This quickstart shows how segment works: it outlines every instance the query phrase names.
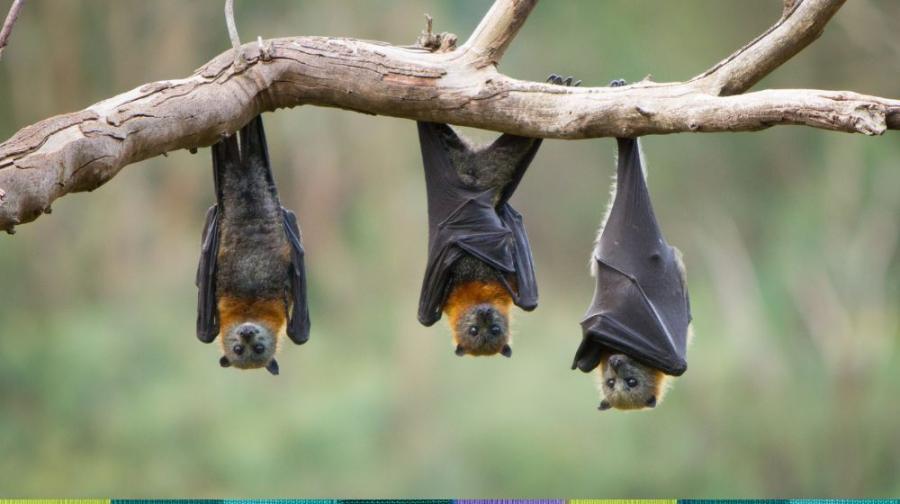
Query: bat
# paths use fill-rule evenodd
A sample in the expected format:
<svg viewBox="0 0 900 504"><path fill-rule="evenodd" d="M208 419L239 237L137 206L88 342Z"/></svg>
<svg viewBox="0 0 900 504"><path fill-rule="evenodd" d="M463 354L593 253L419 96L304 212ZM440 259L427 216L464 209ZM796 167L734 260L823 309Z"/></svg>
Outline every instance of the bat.
<svg viewBox="0 0 900 504"><path fill-rule="evenodd" d="M221 366L248 369L265 367L271 374L278 375L279 367L275 356L284 333L298 346L309 339L310 325L302 238L295 214L281 206L272 173L261 115L240 129L240 143L237 134L226 137L211 147L216 203L208 211L202 237L201 252L196 279L198 296L197 338L207 344L219 337L223 354L219 362Z"/></svg>
<svg viewBox="0 0 900 504"><path fill-rule="evenodd" d="M424 326L431 326L441 318L443 312L448 313L458 355L491 355L499 353L510 357L508 313L511 303L529 312L537 306L538 296L531 250L521 216L508 202L539 148L541 140L504 134L487 147L474 147L446 124L418 122L418 130L424 165L428 202L429 237L428 258L419 304L418 319Z"/></svg>
<svg viewBox="0 0 900 504"><path fill-rule="evenodd" d="M535 309L538 302L538 292L530 246L521 215L510 205L509 201L541 145L541 139L504 134L488 146L475 146L446 124L419 122L418 129L427 189L429 232L428 259L420 297L418 319L425 326L432 326L446 312L456 355L501 355L511 357L509 311L513 304L526 311ZM553 74L547 82L568 86L578 86L580 82Z"/></svg>
<svg viewBox="0 0 900 504"><path fill-rule="evenodd" d="M618 160L615 196L592 255L596 284L593 299L582 322L583 339L575 355L572 367L588 373L601 365L602 387L606 396L599 409L611 408L630 409L655 406L665 391L663 383L668 376L681 376L687 369L686 353L690 331L691 315L684 268L680 251L667 243L656 220L646 183L638 141L632 138L618 138Z"/></svg>

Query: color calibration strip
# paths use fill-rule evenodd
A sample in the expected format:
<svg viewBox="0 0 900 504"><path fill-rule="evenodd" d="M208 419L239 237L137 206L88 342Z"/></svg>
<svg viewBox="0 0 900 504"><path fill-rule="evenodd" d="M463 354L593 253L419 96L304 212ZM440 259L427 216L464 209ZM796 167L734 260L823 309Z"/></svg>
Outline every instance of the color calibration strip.
<svg viewBox="0 0 900 504"><path fill-rule="evenodd" d="M425 499L413 500L391 499L270 499L57 499L0 499L0 504L900 504L900 499L733 499L547 499Z"/></svg>

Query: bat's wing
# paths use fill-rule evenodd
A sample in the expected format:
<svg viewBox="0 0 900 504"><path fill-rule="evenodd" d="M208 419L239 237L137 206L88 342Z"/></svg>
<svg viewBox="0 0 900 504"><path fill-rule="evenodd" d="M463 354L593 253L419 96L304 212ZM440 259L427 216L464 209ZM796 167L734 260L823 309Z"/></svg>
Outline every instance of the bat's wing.
<svg viewBox="0 0 900 504"><path fill-rule="evenodd" d="M686 344L690 313L687 289L682 277L677 253L665 240L654 215L642 169L637 141L633 139L619 139L619 160L616 197L594 254L597 267L596 288L593 301L582 323L584 340L576 353L574 366L587 372L599 363L599 354L604 349L624 353L648 365L674 376L683 374L687 368L686 357Z"/></svg>
<svg viewBox="0 0 900 504"><path fill-rule="evenodd" d="M307 300L307 285L304 261L304 250L302 244L302 238L295 214L289 210L282 208L284 228L291 250L290 287L290 295L292 303L291 311L287 328L287 335L297 344L302 344L309 340L310 322Z"/></svg>
<svg viewBox="0 0 900 504"><path fill-rule="evenodd" d="M524 310L531 311L537 307L538 301L538 290L530 245L521 215L507 203L497 209L502 222L512 231L512 249L513 265L516 275L516 288L514 289L507 285L507 289L512 295L515 304ZM500 280L506 283L505 277Z"/></svg>
<svg viewBox="0 0 900 504"><path fill-rule="evenodd" d="M516 304L526 309L532 309L536 306L537 294L529 246L520 215L503 200L498 206L494 204L494 190L469 187L459 178L453 159L473 155L471 149L445 124L418 122L418 128L427 186L429 225L429 256L420 297L418 318L423 325L430 326L440 319L443 306L449 293L452 267L455 262L466 253L479 259L498 271L499 280L506 285ZM510 195L533 157L531 151L516 173L508 191ZM514 273L517 278L517 286L510 286L503 276Z"/></svg>
<svg viewBox="0 0 900 504"><path fill-rule="evenodd" d="M211 147L214 187L217 203L209 208L203 230L201 246L201 253L195 282L199 290L198 297L197 338L206 343L212 342L219 333L219 318L216 294L216 281L217 259L219 250L220 228L219 224L222 196L220 183L223 171L227 165L241 162L237 136L232 135L223 139Z"/></svg>
<svg viewBox="0 0 900 504"><path fill-rule="evenodd" d="M199 290L198 295L197 338L204 343L211 343L219 333L219 325L216 295L216 264L219 238L218 205L213 205L208 211L202 236L201 253L195 282Z"/></svg>
<svg viewBox="0 0 900 504"><path fill-rule="evenodd" d="M512 231L513 243L512 253L517 282L517 289L507 289L515 293L513 297L516 305L527 311L535 309L538 303L538 291L530 245L521 214L514 209L508 202L534 158L543 140L504 134L491 145L490 149L511 150L521 155L518 160L511 179L503 189L497 207L497 212L504 224Z"/></svg>

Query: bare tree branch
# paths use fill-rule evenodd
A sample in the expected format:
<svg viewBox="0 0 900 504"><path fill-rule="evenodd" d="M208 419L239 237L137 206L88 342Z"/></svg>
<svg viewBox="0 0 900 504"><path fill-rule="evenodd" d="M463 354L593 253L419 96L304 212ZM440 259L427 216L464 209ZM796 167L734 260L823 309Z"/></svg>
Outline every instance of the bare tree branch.
<svg viewBox="0 0 900 504"><path fill-rule="evenodd" d="M336 107L365 113L456 124L535 137L576 139L581 138L697 132L754 131L777 125L800 124L828 130L876 135L900 127L900 101L844 91L806 90L766 90L741 95L717 96L745 89L805 46L840 5L840 0L803 0L771 30L701 76L684 83L639 82L623 87L568 88L513 79L498 72L495 65L535 4L535 0L497 0L468 42L456 50L432 52L358 40L322 37L292 37L239 46L244 63L236 66L232 50L218 56L187 78L148 84L74 113L57 116L24 128L0 146L0 229L11 230L15 224L34 221L57 198L71 192L90 191L114 177L123 166L174 150L206 146L233 132L261 112L301 105Z"/></svg>
<svg viewBox="0 0 900 504"><path fill-rule="evenodd" d="M13 26L17 20L20 11L25 0L14 0L11 6L8 14L0 31L0 60L2 60L2 55L12 31Z"/></svg>
<svg viewBox="0 0 900 504"><path fill-rule="evenodd" d="M825 26L847 0L785 0L783 16L778 22L754 40L691 81L701 89L708 93L718 95L731 95L744 92L813 42L822 34Z"/></svg>
<svg viewBox="0 0 900 504"><path fill-rule="evenodd" d="M473 65L478 68L490 65L496 65L502 57L505 51L525 22L528 16L537 4L537 0L504 0L495 2L474 31L470 38L462 48L462 53L470 58Z"/></svg>

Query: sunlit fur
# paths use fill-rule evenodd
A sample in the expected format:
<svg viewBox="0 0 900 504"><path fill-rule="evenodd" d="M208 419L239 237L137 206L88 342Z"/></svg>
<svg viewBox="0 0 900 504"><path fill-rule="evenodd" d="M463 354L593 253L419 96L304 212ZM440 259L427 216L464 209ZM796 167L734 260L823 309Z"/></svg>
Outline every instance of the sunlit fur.
<svg viewBox="0 0 900 504"><path fill-rule="evenodd" d="M504 346L510 344L509 317L510 307L513 301L508 291L499 281L487 281L475 280L456 285L448 297L443 309L452 332L454 347L460 346L468 355L493 355L501 352ZM490 327L495 324L501 328L501 334L495 336L490 334ZM471 326L478 327L478 334L472 336L469 332Z"/></svg>
<svg viewBox="0 0 900 504"><path fill-rule="evenodd" d="M286 327L286 314L285 301L281 299L253 299L249 300L223 296L219 300L218 307L221 327L219 341L224 355L232 366L241 369L251 369L265 367L274 357L277 352ZM242 337L239 333L240 328L250 326L258 331L251 337ZM233 349L238 343L244 346L244 352L239 356ZM257 344L264 345L264 352L255 353L252 348Z"/></svg>

